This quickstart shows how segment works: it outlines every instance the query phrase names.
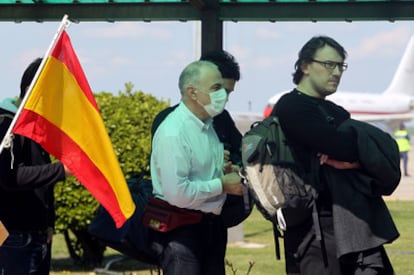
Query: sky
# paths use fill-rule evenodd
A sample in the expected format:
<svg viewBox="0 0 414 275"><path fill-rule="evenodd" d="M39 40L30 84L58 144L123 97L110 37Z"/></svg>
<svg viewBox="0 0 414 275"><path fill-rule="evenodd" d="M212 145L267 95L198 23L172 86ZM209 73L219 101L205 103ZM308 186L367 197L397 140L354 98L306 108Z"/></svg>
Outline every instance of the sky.
<svg viewBox="0 0 414 275"><path fill-rule="evenodd" d="M382 92L390 82L410 38L414 33L414 21L397 21L392 23L384 21L370 22L314 22L224 22L224 48L235 56L241 67L241 78L231 96L226 108L233 112L248 112L261 113L269 98L276 93L294 88L292 76L298 51L314 35L329 35L345 47L348 53L348 69L344 74L338 91ZM200 50L196 22L173 22L83 22L71 24L67 30L93 92L111 92L116 94L124 89L125 83L130 82L134 85L134 91L138 90L175 104L180 98L177 84L179 75L186 65L199 58ZM0 54L0 99L18 95L21 75L28 64L37 57L43 56L48 48L59 26L59 22L46 22L42 23L28 22L17 23L11 22L0 22L1 49Z"/></svg>

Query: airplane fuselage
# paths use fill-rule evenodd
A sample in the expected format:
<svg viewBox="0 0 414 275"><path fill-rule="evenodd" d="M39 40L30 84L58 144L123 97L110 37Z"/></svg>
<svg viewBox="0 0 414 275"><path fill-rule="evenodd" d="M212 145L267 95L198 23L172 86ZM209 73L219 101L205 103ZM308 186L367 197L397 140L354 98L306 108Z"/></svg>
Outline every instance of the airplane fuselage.
<svg viewBox="0 0 414 275"><path fill-rule="evenodd" d="M376 115L399 114L403 114L411 111L411 97L401 94L385 94L365 93L361 93L343 92L339 91L334 94L326 98L332 101L337 104L343 107L353 115Z"/></svg>

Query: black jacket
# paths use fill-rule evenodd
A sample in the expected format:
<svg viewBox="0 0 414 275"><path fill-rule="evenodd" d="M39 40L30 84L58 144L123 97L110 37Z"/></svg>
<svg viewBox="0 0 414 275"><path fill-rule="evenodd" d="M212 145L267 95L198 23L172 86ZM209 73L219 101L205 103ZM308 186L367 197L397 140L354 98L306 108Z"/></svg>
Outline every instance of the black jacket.
<svg viewBox="0 0 414 275"><path fill-rule="evenodd" d="M5 148L0 155L0 219L9 231L32 231L45 230L49 227L53 227L55 219L53 189L54 184L65 179L65 172L62 163L51 163L49 155L36 143L29 139L19 136L15 136L13 140L13 149ZM2 116L0 119L0 138L2 139L10 125L12 119ZM0 114L8 113L0 108Z"/></svg>
<svg viewBox="0 0 414 275"><path fill-rule="evenodd" d="M401 178L398 146L390 135L369 124L354 120L348 119L338 127L338 131L352 131L357 137L358 152L361 169L340 170L324 165L323 170L332 198L333 219L338 257L353 252L361 251L380 246L391 242L397 238L399 234L385 203L381 195L390 195L397 187Z"/></svg>
<svg viewBox="0 0 414 275"><path fill-rule="evenodd" d="M310 181L319 192L319 196L317 201L320 215L326 220L331 219L334 223L335 237L338 249L337 254L341 256L350 252L364 250L370 247L377 247L398 237L398 232L380 194L388 194L394 190L399 180L399 165L395 166L395 142L389 140L385 134L376 134L379 129L371 126L357 127L357 122L353 127L347 126L351 116L346 110L330 101L308 96L295 89L281 98L273 109L272 115L277 115L288 140L292 143L298 160L306 170L315 156L315 152L321 152L337 160L351 162L359 161L364 167L360 170L339 170L326 165L321 166L319 177L317 181ZM288 252L287 256L291 257L304 237L308 234L312 224L308 224L287 231L285 237L285 246Z"/></svg>

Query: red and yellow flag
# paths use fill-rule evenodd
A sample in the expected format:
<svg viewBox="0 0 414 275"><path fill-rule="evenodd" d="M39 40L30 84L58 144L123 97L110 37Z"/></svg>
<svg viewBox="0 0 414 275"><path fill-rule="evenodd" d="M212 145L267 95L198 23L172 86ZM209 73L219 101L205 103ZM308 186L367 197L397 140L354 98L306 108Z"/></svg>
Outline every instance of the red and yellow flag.
<svg viewBox="0 0 414 275"><path fill-rule="evenodd" d="M111 215L117 227L121 227L126 220L133 214L135 207L124 176L122 172L111 142L106 130L97 105L85 75L74 51L67 33L63 30L46 61L37 81L34 86L13 129L13 133L25 136L37 142L49 153L58 159L69 168L76 177L103 206Z"/></svg>

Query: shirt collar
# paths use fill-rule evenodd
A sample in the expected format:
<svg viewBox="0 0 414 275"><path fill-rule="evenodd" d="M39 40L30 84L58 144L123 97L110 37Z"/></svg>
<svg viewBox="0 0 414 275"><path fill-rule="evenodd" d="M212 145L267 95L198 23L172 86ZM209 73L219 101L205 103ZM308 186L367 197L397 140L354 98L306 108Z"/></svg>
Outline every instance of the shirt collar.
<svg viewBox="0 0 414 275"><path fill-rule="evenodd" d="M18 109L16 105L15 104L16 100L11 98L6 98L1 102L0 103L0 108L1 108L10 112L15 113L16 113Z"/></svg>
<svg viewBox="0 0 414 275"><path fill-rule="evenodd" d="M192 123L194 123L201 131L208 130L213 124L213 119L210 117L204 121L200 120L194 113L190 111L186 105L182 102L180 102L179 107L178 105L177 110L184 113Z"/></svg>

